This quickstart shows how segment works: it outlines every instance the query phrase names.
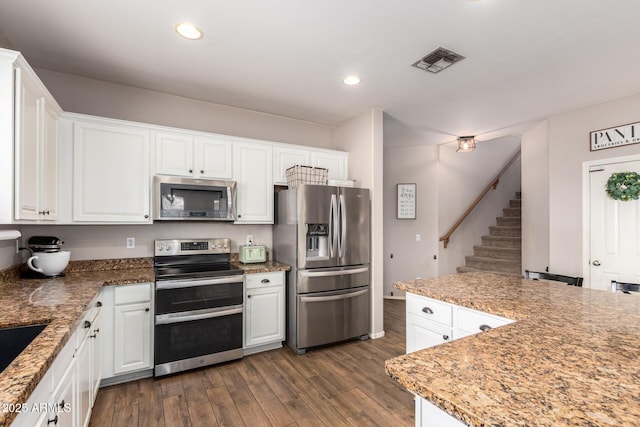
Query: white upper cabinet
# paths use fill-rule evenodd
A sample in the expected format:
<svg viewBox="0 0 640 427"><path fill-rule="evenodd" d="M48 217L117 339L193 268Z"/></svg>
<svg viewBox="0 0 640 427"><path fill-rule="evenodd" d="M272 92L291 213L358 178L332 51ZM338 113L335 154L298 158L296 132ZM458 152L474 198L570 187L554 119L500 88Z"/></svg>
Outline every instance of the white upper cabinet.
<svg viewBox="0 0 640 427"><path fill-rule="evenodd" d="M311 153L311 165L315 167L320 167L328 169L328 179L344 180L348 179L348 153L344 152L324 150L313 150Z"/></svg>
<svg viewBox="0 0 640 427"><path fill-rule="evenodd" d="M150 172L150 132L147 128L124 124L113 121L88 119L75 121L73 128L73 222L145 223L151 223L150 206L151 177Z"/></svg>
<svg viewBox="0 0 640 427"><path fill-rule="evenodd" d="M232 179L232 144L227 138L195 134L187 132L159 132L155 132L156 166L156 174L215 179Z"/></svg>
<svg viewBox="0 0 640 427"><path fill-rule="evenodd" d="M18 52L0 49L0 92L9 95L0 99L0 139L8 142L0 147L0 172L1 176L0 197L9 201L0 208L0 223L6 223L28 221L54 221L58 219L58 123L61 109L34 72Z"/></svg>
<svg viewBox="0 0 640 427"><path fill-rule="evenodd" d="M274 184L279 185L287 185L286 170L290 167L296 165L304 165L324 168L328 169L328 179L344 180L348 179L348 153L334 150L319 149L311 147L278 144L274 146L274 154L273 158L274 166Z"/></svg>
<svg viewBox="0 0 640 427"><path fill-rule="evenodd" d="M234 179L237 183L237 198L236 213L237 219L235 223L273 224L273 204L274 200L272 158L273 153L272 146L267 143L259 143L238 141L233 144L233 163Z"/></svg>
<svg viewBox="0 0 640 427"><path fill-rule="evenodd" d="M163 132L156 132L155 136L156 166L156 173L165 175L188 176L193 176L193 139L190 135L186 134Z"/></svg>
<svg viewBox="0 0 640 427"><path fill-rule="evenodd" d="M297 165L311 165L311 153L309 149L297 147L288 147L279 145L273 148L274 180L274 184L279 185L287 185L286 170L291 167Z"/></svg>

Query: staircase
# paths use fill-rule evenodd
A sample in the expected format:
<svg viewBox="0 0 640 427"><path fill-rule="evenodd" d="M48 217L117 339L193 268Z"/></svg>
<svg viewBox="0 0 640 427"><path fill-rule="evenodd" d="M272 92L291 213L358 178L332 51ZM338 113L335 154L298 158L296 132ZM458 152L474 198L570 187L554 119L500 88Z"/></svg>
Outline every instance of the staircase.
<svg viewBox="0 0 640 427"><path fill-rule="evenodd" d="M516 192L516 198L510 201L508 208L503 209L503 216L496 218L497 225L489 227L489 235L482 236L482 244L474 247L474 255L465 257L465 266L457 267L457 273L476 271L522 277L521 266L521 192Z"/></svg>

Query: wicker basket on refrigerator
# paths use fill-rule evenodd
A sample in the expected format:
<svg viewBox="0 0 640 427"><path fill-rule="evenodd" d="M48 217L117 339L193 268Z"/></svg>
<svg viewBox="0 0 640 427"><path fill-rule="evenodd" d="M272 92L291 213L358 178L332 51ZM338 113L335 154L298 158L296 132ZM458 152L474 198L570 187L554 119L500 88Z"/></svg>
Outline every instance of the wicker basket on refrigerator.
<svg viewBox="0 0 640 427"><path fill-rule="evenodd" d="M286 176L289 189L290 188L296 188L302 184L327 185L328 169L326 168L315 167L303 165L294 165L286 170Z"/></svg>

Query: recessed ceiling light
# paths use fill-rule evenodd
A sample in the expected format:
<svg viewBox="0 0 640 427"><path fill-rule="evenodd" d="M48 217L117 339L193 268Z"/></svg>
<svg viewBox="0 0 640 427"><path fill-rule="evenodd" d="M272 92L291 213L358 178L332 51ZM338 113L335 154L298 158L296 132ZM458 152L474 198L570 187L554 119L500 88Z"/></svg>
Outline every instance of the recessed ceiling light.
<svg viewBox="0 0 640 427"><path fill-rule="evenodd" d="M359 84L361 80L360 79L358 76L354 75L349 75L343 79L343 83L351 86Z"/></svg>
<svg viewBox="0 0 640 427"><path fill-rule="evenodd" d="M185 22L182 22L175 25L175 31L180 35L188 39L195 40L201 39L204 36L201 30L193 24Z"/></svg>

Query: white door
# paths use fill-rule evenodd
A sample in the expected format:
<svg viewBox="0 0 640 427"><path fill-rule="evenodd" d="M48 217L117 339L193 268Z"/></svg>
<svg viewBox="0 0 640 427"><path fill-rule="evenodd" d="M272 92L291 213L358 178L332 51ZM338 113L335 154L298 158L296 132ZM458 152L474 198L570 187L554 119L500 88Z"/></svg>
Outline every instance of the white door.
<svg viewBox="0 0 640 427"><path fill-rule="evenodd" d="M194 139L194 162L195 174L200 177L206 178L227 179L232 179L232 147L231 142L220 138L218 139L199 136Z"/></svg>
<svg viewBox="0 0 640 427"><path fill-rule="evenodd" d="M73 171L73 222L109 222L150 223L150 156L150 132L144 128L129 126L76 121L74 125Z"/></svg>
<svg viewBox="0 0 640 427"><path fill-rule="evenodd" d="M138 370L151 368L151 322L150 303L146 303L119 305L115 307L114 314L114 374L120 374Z"/></svg>
<svg viewBox="0 0 640 427"><path fill-rule="evenodd" d="M268 144L236 143L234 147L233 158L233 169L234 179L237 183L237 218L236 223L252 223L273 224L273 203L274 197L272 164L272 148Z"/></svg>
<svg viewBox="0 0 640 427"><path fill-rule="evenodd" d="M163 132L157 132L155 136L156 146L156 173L164 175L187 176L192 176L194 172L193 167L193 136L186 134Z"/></svg>
<svg viewBox="0 0 640 427"><path fill-rule="evenodd" d="M284 306L284 287L278 286L259 289L248 290L246 304L245 347L274 342L283 341L285 337L284 326L285 326L284 315L285 311Z"/></svg>
<svg viewBox="0 0 640 427"><path fill-rule="evenodd" d="M39 182L40 178L39 145L41 129L40 116L39 112L43 103L43 99L34 83L27 78L17 79L17 106L16 125L18 145L16 151L16 191L15 196L16 206L15 219L40 219L40 214L38 210L39 204Z"/></svg>
<svg viewBox="0 0 640 427"><path fill-rule="evenodd" d="M632 161L591 167L590 174L590 283L586 285L595 289L610 290L611 280L616 280L640 283L640 200L624 201L619 201L609 198L605 190L607 181L613 173L629 171L640 173L640 161Z"/></svg>

